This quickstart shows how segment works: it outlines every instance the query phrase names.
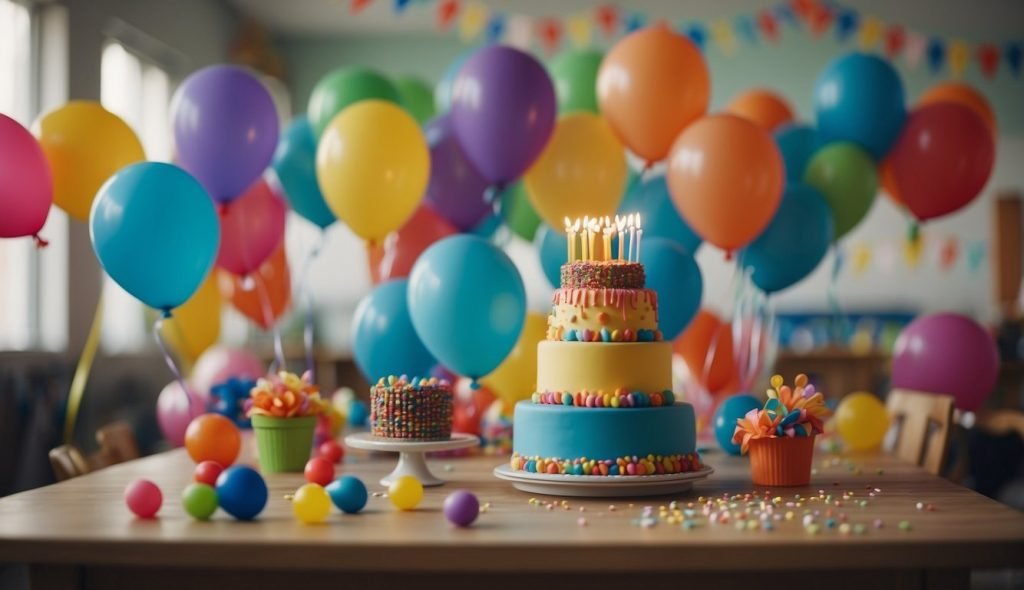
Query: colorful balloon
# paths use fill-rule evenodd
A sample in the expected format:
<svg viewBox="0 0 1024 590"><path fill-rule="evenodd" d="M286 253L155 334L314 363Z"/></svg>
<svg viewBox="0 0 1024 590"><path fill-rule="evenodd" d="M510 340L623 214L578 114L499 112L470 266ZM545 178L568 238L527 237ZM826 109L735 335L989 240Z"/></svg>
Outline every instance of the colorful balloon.
<svg viewBox="0 0 1024 590"><path fill-rule="evenodd" d="M315 483L307 483L298 488L292 498L293 513L297 520L305 524L318 524L324 522L330 514L331 502L329 495L322 486Z"/></svg>
<svg viewBox="0 0 1024 590"><path fill-rule="evenodd" d="M160 488L150 480L138 479L131 482L125 489L124 496L126 504L131 512L140 518L147 519L153 518L161 507L163 498Z"/></svg>
<svg viewBox="0 0 1024 590"><path fill-rule="evenodd" d="M183 168L195 176L216 202L227 203L240 197L260 176L271 162L278 141L279 127L276 106L266 86L251 73L237 66L216 65L201 69L187 77L177 89L172 100L171 113L177 160Z"/></svg>
<svg viewBox="0 0 1024 590"><path fill-rule="evenodd" d="M207 349L216 344L220 336L222 300L217 285L217 276L212 272L188 300L176 309L173 316L161 324L161 333L165 340L178 355L187 359L190 364L195 362Z"/></svg>
<svg viewBox="0 0 1024 590"><path fill-rule="evenodd" d="M765 89L753 89L741 93L733 98L725 108L724 111L747 119L763 128L770 133L773 133L781 127L793 121L794 117L793 110L785 99L773 91Z"/></svg>
<svg viewBox="0 0 1024 590"><path fill-rule="evenodd" d="M458 229L424 203L419 206L411 218L397 231L387 236L382 244L375 244L368 247L367 254L372 283L376 285L384 281L407 277L419 256L431 245L442 238L458 233Z"/></svg>
<svg viewBox="0 0 1024 590"><path fill-rule="evenodd" d="M53 202L76 220L88 222L93 202L104 183L117 172L130 164L146 160L143 148L134 131L120 118L93 101L72 101L44 115L36 124L35 134L48 162L52 181Z"/></svg>
<svg viewBox="0 0 1024 590"><path fill-rule="evenodd" d="M751 279L756 286L767 293L774 293L794 285L813 272L826 254L833 240L833 222L831 210L824 198L814 189L800 183L789 183L786 188L778 210L766 229L740 253L740 264L752 270Z"/></svg>
<svg viewBox="0 0 1024 590"><path fill-rule="evenodd" d="M955 103L933 103L913 111L885 162L891 178L895 195L918 219L923 221L947 215L966 206L977 197L991 175L995 158L994 137L980 116L968 106Z"/></svg>
<svg viewBox="0 0 1024 590"><path fill-rule="evenodd" d="M696 254L702 240L680 216L672 201L665 176L661 175L631 182L628 190L619 207L619 214L626 215L633 213L640 214L645 238L665 238L677 242L692 255Z"/></svg>
<svg viewBox="0 0 1024 590"><path fill-rule="evenodd" d="M252 520L258 516L266 506L269 494L266 483L262 476L254 468L239 465L227 468L217 479L216 491L221 508L233 517L239 520L246 521Z"/></svg>
<svg viewBox="0 0 1024 590"><path fill-rule="evenodd" d="M323 229L329 227L336 219L324 200L316 179L316 142L307 117L299 115L294 121L282 137L273 157L272 166L284 193L292 209L301 216Z"/></svg>
<svg viewBox="0 0 1024 590"><path fill-rule="evenodd" d="M214 461L223 466L229 466L237 459L241 446L241 436L238 428L233 421L219 414L213 413L207 413L198 416L189 424L185 432L185 446L188 453L194 462L199 463L203 461Z"/></svg>
<svg viewBox="0 0 1024 590"><path fill-rule="evenodd" d="M321 137L317 153L317 178L328 206L356 234L370 242L382 240L386 235L402 226L411 216L422 198L428 182L430 170L430 154L425 140L416 121L396 104L380 100L365 100L346 109L331 121Z"/></svg>
<svg viewBox="0 0 1024 590"><path fill-rule="evenodd" d="M10 238L26 236L36 236L45 223L53 200L53 182L46 156L36 139L15 120L0 113L0 153L5 154L0 160L0 208L5 213L0 220L0 238Z"/></svg>
<svg viewBox="0 0 1024 590"><path fill-rule="evenodd" d="M483 383L501 399L508 401L511 406L518 401L528 399L536 390L537 354L537 345L545 338L547 329L547 316L536 312L527 312L522 331L512 350L499 366L484 379Z"/></svg>
<svg viewBox="0 0 1024 590"><path fill-rule="evenodd" d="M730 324L721 321L715 313L705 309L700 309L684 332L673 343L673 351L684 359L694 380L712 393L717 393L727 389L736 378L736 371L733 348L732 330Z"/></svg>
<svg viewBox="0 0 1024 590"><path fill-rule="evenodd" d="M760 409L763 403L757 398L748 394L742 394L729 397L722 401L714 413L712 424L716 440L723 451L730 455L737 456L741 454L741 446L733 442L732 438L737 424L737 420L744 417L749 411Z"/></svg>
<svg viewBox="0 0 1024 590"><path fill-rule="evenodd" d="M247 280L225 271L218 272L217 280L220 294L240 313L264 330L272 328L283 315L289 311L291 304L291 276L283 241L272 255L252 274L248 275L253 284L246 284Z"/></svg>
<svg viewBox="0 0 1024 590"><path fill-rule="evenodd" d="M1000 363L998 351L994 340L984 327L968 317L953 313L939 313L919 317L904 329L897 340L893 355L892 374L893 387L954 396L958 409L965 411L974 411L981 407L996 386Z"/></svg>
<svg viewBox="0 0 1024 590"><path fill-rule="evenodd" d="M932 104L945 103L956 103L968 107L980 117L995 138L998 134L998 129L995 115L990 103L977 89L965 83L948 81L937 84L929 88L919 99L917 103L918 108Z"/></svg>
<svg viewBox="0 0 1024 590"><path fill-rule="evenodd" d="M474 384L473 380L468 378L457 378L454 382L453 419L453 431L481 436L483 419L489 407L498 399L496 394L485 384L478 383Z"/></svg>
<svg viewBox="0 0 1024 590"><path fill-rule="evenodd" d="M779 152L769 133L749 121L734 115L724 114L708 116L687 127L673 146L666 175L673 202L685 221L706 241L725 250L727 255L749 243L764 230L774 215L780 202L784 183L784 166Z"/></svg>
<svg viewBox="0 0 1024 590"><path fill-rule="evenodd" d="M524 178L528 196L534 209L545 222L553 227L563 228L565 218L574 219L585 216L602 217L614 214L622 200L628 169L623 149L608 125L601 116L590 113L575 113L560 117L550 140L537 160L526 173Z"/></svg>
<svg viewBox="0 0 1024 590"><path fill-rule="evenodd" d="M784 160L787 181L802 181L808 164L812 157L822 146L816 130L810 126L798 124L780 126L774 134L775 141Z"/></svg>
<svg viewBox="0 0 1024 590"><path fill-rule="evenodd" d="M225 468L215 461L202 461L196 465L193 474L193 478L195 482L204 484L215 487L217 479Z"/></svg>
<svg viewBox="0 0 1024 590"><path fill-rule="evenodd" d="M598 73L603 57L601 52L591 49L564 51L552 61L548 68L555 88L559 112L563 114L580 111L594 113L600 113L596 93L596 85Z"/></svg>
<svg viewBox="0 0 1024 590"><path fill-rule="evenodd" d="M561 266L567 262L567 252L568 238L563 232L556 230L543 223L537 233L536 239L541 266L546 278L553 288L559 288L561 281Z"/></svg>
<svg viewBox="0 0 1024 590"><path fill-rule="evenodd" d="M166 312L182 304L190 298L210 272L217 253L220 236L215 209L209 195L195 179L182 169L170 164L147 162L130 165L118 172L99 189L90 219L90 236L95 253L107 274L128 292L150 307Z"/></svg>
<svg viewBox="0 0 1024 590"><path fill-rule="evenodd" d="M507 185L519 178L540 155L553 132L557 108L553 85L543 66L530 54L508 46L492 45L478 50L462 66L453 84L451 114L455 133L467 156L484 178L494 185Z"/></svg>
<svg viewBox="0 0 1024 590"><path fill-rule="evenodd" d="M392 482L389 487L388 492L388 496L392 504L400 510L406 511L415 509L420 503L423 497L423 486L415 477L408 475L403 475Z"/></svg>
<svg viewBox="0 0 1024 590"><path fill-rule="evenodd" d="M350 106L366 100L379 100L399 104L401 100L398 90L388 79L378 72L364 67L347 67L334 70L323 77L312 90L307 111L314 137L320 140L330 124L338 114Z"/></svg>
<svg viewBox="0 0 1024 590"><path fill-rule="evenodd" d="M326 490L331 500L339 510L347 514L359 513L366 505L368 498L368 492L364 483L357 477L350 475L344 475L328 485Z"/></svg>
<svg viewBox="0 0 1024 590"><path fill-rule="evenodd" d="M616 43L605 56L598 74L597 91L601 111L615 133L629 149L649 163L660 161L667 157L675 140L682 130L706 113L710 98L710 83L708 70L700 51L689 39L672 31L665 25L655 25L630 34Z"/></svg>
<svg viewBox="0 0 1024 590"><path fill-rule="evenodd" d="M834 417L837 432L843 440L847 449L854 451L874 451L879 448L888 430L890 420L885 407L877 397L867 392L856 392L844 396L837 406Z"/></svg>
<svg viewBox="0 0 1024 590"><path fill-rule="evenodd" d="M195 391L183 392L179 382L175 380L167 384L161 391L158 397L156 409L156 418L161 431L171 446L176 448L184 445L185 433L187 428L193 419L206 412L206 403L202 396Z"/></svg>
<svg viewBox="0 0 1024 590"><path fill-rule="evenodd" d="M511 232L525 240L532 242L541 223L541 219L531 205L524 182L520 181L505 190L499 200L499 212L502 220Z"/></svg>
<svg viewBox="0 0 1024 590"><path fill-rule="evenodd" d="M699 267L691 254L679 244L666 238L643 239L640 261L645 268L647 287L658 293L658 325L666 340L672 340L681 333L691 321L700 308L703 291L703 280Z"/></svg>
<svg viewBox="0 0 1024 590"><path fill-rule="evenodd" d="M203 353L195 363L190 378L194 391L205 400L209 398L211 390L214 386L227 382L230 378L255 380L266 375L266 368L263 362L251 352L243 349L231 348L224 346L214 346Z"/></svg>
<svg viewBox="0 0 1024 590"><path fill-rule="evenodd" d="M432 245L417 261L410 276L408 291L409 312L417 334L436 359L457 373L477 379L493 371L515 346L521 332L526 312L525 288L518 271L508 255L485 240L475 236L459 235L446 238Z"/></svg>
<svg viewBox="0 0 1024 590"><path fill-rule="evenodd" d="M217 257L217 266L235 275L246 276L255 271L276 251L283 241L287 208L285 202L279 195L273 182L264 177L256 181L243 195L220 210L219 218L221 233L221 242Z"/></svg>
<svg viewBox="0 0 1024 590"><path fill-rule="evenodd" d="M861 53L851 53L834 60L819 77L815 85L814 102L818 129L824 143L841 142L852 142L866 150L878 161L884 157L899 134L906 117L906 111L903 85L898 73L889 62L877 56ZM845 232L837 231L837 236Z"/></svg>
<svg viewBox="0 0 1024 590"><path fill-rule="evenodd" d="M353 316L351 341L355 363L369 382L374 383L380 378L392 375L425 376L436 362L415 331L411 320L408 299L409 280L399 279L385 282L376 287L361 300Z"/></svg>
<svg viewBox="0 0 1024 590"><path fill-rule="evenodd" d="M493 206L485 198L489 183L474 167L465 154L455 135L450 116L446 115L429 122L424 131L430 151L430 176L424 199L432 208L460 231L468 231L474 228L493 210Z"/></svg>
<svg viewBox="0 0 1024 590"><path fill-rule="evenodd" d="M419 124L424 125L435 116L434 97L433 92L423 81L411 76L403 76L395 79L394 84L399 96L401 104L409 111Z"/></svg>
<svg viewBox="0 0 1024 590"><path fill-rule="evenodd" d="M813 156L806 169L804 177L804 183L817 191L824 197L831 209L834 226L834 239L838 240L855 227L866 216L874 201L878 187L878 176L874 162L866 151L851 143L833 143L824 147Z"/></svg>
<svg viewBox="0 0 1024 590"><path fill-rule="evenodd" d="M452 92L454 83L459 71L473 53L472 50L462 54L452 61L446 69L440 81L435 87L434 94L434 100L436 108L438 114L445 114L450 110L452 99Z"/></svg>

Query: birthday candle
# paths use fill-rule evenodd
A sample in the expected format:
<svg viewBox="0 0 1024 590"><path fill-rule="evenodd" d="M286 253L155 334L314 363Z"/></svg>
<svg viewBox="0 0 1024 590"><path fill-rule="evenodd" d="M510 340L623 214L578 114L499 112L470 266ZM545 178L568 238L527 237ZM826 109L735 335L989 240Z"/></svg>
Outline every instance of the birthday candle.
<svg viewBox="0 0 1024 590"><path fill-rule="evenodd" d="M635 223L635 219L634 214L630 214L627 219L627 223L629 228L629 248L627 252L627 260L632 261L633 259L633 253L635 241L635 230L636 232Z"/></svg>
<svg viewBox="0 0 1024 590"><path fill-rule="evenodd" d="M574 240L572 236L572 225L568 217L564 218L565 229L567 240L567 262L572 262L573 258L573 244Z"/></svg>
<svg viewBox="0 0 1024 590"><path fill-rule="evenodd" d="M590 255L592 260L597 260L597 255L595 239L596 237L596 227L597 223L596 220L591 220L587 233L588 239L588 246L590 251Z"/></svg>
<svg viewBox="0 0 1024 590"><path fill-rule="evenodd" d="M641 217L639 213L637 213L635 218L637 230L636 260L634 261L639 262L640 252L640 247L642 239Z"/></svg>
<svg viewBox="0 0 1024 590"><path fill-rule="evenodd" d="M615 219L615 224L618 230L618 259L623 261L624 253L624 238L625 218L621 217L617 215Z"/></svg>
<svg viewBox="0 0 1024 590"><path fill-rule="evenodd" d="M611 260L611 237L613 233L613 227L605 227L603 230L603 248L604 246L603 259L606 260Z"/></svg>

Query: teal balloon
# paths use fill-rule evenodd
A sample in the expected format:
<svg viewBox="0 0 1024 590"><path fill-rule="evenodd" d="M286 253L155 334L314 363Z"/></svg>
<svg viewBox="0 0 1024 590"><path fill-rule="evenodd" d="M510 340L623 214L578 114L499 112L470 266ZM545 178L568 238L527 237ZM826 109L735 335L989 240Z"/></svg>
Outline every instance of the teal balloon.
<svg viewBox="0 0 1024 590"><path fill-rule="evenodd" d="M856 226L866 216L874 201L878 188L878 176L874 161L869 154L855 144L849 143L828 144L813 156L804 175L804 183L820 192L831 208L834 222L834 239L838 240Z"/></svg>
<svg viewBox="0 0 1024 590"><path fill-rule="evenodd" d="M445 238L430 246L418 259L411 272L408 292L409 310L416 332L427 348L440 363L457 373L476 379L488 374L500 364L514 347L522 329L526 312L526 297L523 282L512 260L501 250L480 237L468 235L458 235Z"/></svg>
<svg viewBox="0 0 1024 590"><path fill-rule="evenodd" d="M831 209L818 191L800 183L792 183L787 185L780 205L774 217L765 230L741 252L739 258L740 264L752 270L751 279L756 286L767 293L778 292L797 283L813 272L826 254L833 240L833 224Z"/></svg>
<svg viewBox="0 0 1024 590"><path fill-rule="evenodd" d="M691 254L678 243L666 238L647 239L646 230L641 244L640 259L646 274L646 287L657 292L658 310L658 324L665 340L673 340L688 326L700 308L703 291L703 280L699 267Z"/></svg>
<svg viewBox="0 0 1024 590"><path fill-rule="evenodd" d="M555 86L559 113L563 114L578 111L598 113L599 109L596 93L596 83L598 71L603 57L603 53L593 50L564 51L549 64L549 71Z"/></svg>
<svg viewBox="0 0 1024 590"><path fill-rule="evenodd" d="M322 78L313 88L307 112L310 124L316 138L320 137L333 118L345 108L362 100L376 99L389 101L401 105L400 96L394 84L381 74L371 69L360 67L347 67L332 71Z"/></svg>
<svg viewBox="0 0 1024 590"><path fill-rule="evenodd" d="M502 217L496 213L486 215L477 225L475 225L468 233L484 238L491 238L496 234L503 224Z"/></svg>
<svg viewBox="0 0 1024 590"><path fill-rule="evenodd" d="M716 439L723 451L731 455L741 455L741 446L731 441L737 425L737 420L745 416L749 411L762 408L762 403L755 397L748 394L739 394L728 398L720 404L713 417L713 427Z"/></svg>
<svg viewBox="0 0 1024 590"><path fill-rule="evenodd" d="M645 239L655 237L668 239L680 244L688 253L695 254L702 240L681 217L675 207L670 196L665 176L661 175L644 180L636 179L630 182L627 192L619 208L619 214L626 215L633 213L640 213Z"/></svg>
<svg viewBox="0 0 1024 590"><path fill-rule="evenodd" d="M434 103L437 114L443 114L450 110L452 95L452 87L455 79L459 71L464 64L474 52L470 51L457 57L448 67L442 77L441 81L435 86L434 95Z"/></svg>
<svg viewBox="0 0 1024 590"><path fill-rule="evenodd" d="M174 164L144 162L127 166L116 173L99 189L91 211L89 226L93 248L105 272L126 291L150 307L167 312L187 301L198 288L212 269L219 248L220 236L218 217L211 197L195 178Z"/></svg>
<svg viewBox="0 0 1024 590"><path fill-rule="evenodd" d="M543 223L537 233L536 242L542 268L547 279L552 286L556 288L560 287L561 281L561 268L567 259L568 240L565 234Z"/></svg>
<svg viewBox="0 0 1024 590"><path fill-rule="evenodd" d="M434 94L428 85L417 78L409 76L395 78L394 83L403 105L421 126L435 117Z"/></svg>
<svg viewBox="0 0 1024 590"><path fill-rule="evenodd" d="M363 298L357 307L353 319L351 336L355 363L370 383L388 375L426 376L436 362L417 335L412 324L408 307L408 279L400 279L381 283Z"/></svg>
<svg viewBox="0 0 1024 590"><path fill-rule="evenodd" d="M272 166L279 180L291 208L301 216L324 230L337 219L325 202L316 178L316 142L308 119L304 116L299 116L294 120L280 140L272 161Z"/></svg>
<svg viewBox="0 0 1024 590"><path fill-rule="evenodd" d="M822 145L817 132L814 128L807 125L797 124L790 124L782 127L774 133L774 138L784 161L786 176L787 181L802 181L809 161Z"/></svg>

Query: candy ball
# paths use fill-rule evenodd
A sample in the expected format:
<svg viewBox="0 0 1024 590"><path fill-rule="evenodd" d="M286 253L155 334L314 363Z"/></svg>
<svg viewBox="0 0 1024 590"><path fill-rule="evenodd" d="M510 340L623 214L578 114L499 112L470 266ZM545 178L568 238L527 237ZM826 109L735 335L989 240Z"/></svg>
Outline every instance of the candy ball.
<svg viewBox="0 0 1024 590"><path fill-rule="evenodd" d="M737 425L737 419L742 418L751 410L761 408L762 404L759 399L748 394L741 394L730 397L723 401L715 413L713 419L714 434L722 450L731 455L740 455L741 446L732 441L733 434Z"/></svg>
<svg viewBox="0 0 1024 590"><path fill-rule="evenodd" d="M459 527L467 527L475 521L479 514L480 507L479 502L476 496L470 492L465 490L457 490L448 496L445 500L443 507L443 511L446 518L453 524Z"/></svg>
<svg viewBox="0 0 1024 590"><path fill-rule="evenodd" d="M130 483L126 488L124 494L125 501L130 511L140 518L153 518L159 510L162 504L162 493L158 486L149 480L139 479Z"/></svg>
<svg viewBox="0 0 1024 590"><path fill-rule="evenodd" d="M210 413L199 416L192 420L185 432L185 445L189 455L197 463L208 460L214 461L224 466L230 466L237 459L241 445L241 438L239 430L233 421L219 414Z"/></svg>
<svg viewBox="0 0 1024 590"><path fill-rule="evenodd" d="M835 422L837 431L849 450L856 451L869 451L879 448L888 430L890 422L886 408L879 399L869 392L856 392L845 396L839 403L835 412Z"/></svg>
<svg viewBox="0 0 1024 590"><path fill-rule="evenodd" d="M423 486L415 477L407 475L400 477L392 482L389 487L388 493L391 503L397 508L401 510L411 510L417 507L422 500L423 496Z"/></svg>
<svg viewBox="0 0 1024 590"><path fill-rule="evenodd" d="M327 440L318 447L319 456L324 458L335 464L341 463L344 457L344 449L336 440Z"/></svg>
<svg viewBox="0 0 1024 590"><path fill-rule="evenodd" d="M328 459L321 457L314 457L306 463L304 471L304 476L307 482L314 483L324 487L334 479L334 466Z"/></svg>
<svg viewBox="0 0 1024 590"><path fill-rule="evenodd" d="M326 488L331 500L342 512L350 514L359 513L365 506L368 499L368 493L365 484L357 477L350 475L345 475L330 483Z"/></svg>
<svg viewBox="0 0 1024 590"><path fill-rule="evenodd" d="M216 490L210 485L203 483L193 483L186 487L182 494L182 505L186 513L198 520L208 520L214 513L218 507L218 498Z"/></svg>
<svg viewBox="0 0 1024 590"><path fill-rule="evenodd" d="M214 461L207 460L198 463L194 471L194 478L195 482L205 484L209 486L215 486L217 479L224 469L222 465Z"/></svg>
<svg viewBox="0 0 1024 590"><path fill-rule="evenodd" d="M247 466L233 466L223 471L217 480L216 491L221 508L238 520L252 520L264 509L268 498L268 491L265 481L257 471Z"/></svg>
<svg viewBox="0 0 1024 590"><path fill-rule="evenodd" d="M292 500L293 511L296 518L306 524L315 524L323 522L329 516L331 501L327 493L322 486L314 483L307 483L299 488L295 493Z"/></svg>

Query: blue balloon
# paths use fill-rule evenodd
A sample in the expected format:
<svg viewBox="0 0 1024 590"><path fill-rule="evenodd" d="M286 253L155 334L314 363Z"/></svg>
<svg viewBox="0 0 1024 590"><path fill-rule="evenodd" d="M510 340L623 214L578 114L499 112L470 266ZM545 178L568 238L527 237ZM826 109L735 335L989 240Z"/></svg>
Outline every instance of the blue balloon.
<svg viewBox="0 0 1024 590"><path fill-rule="evenodd" d="M226 469L218 476L216 483L216 491L220 507L233 517L239 520L252 520L261 513L267 503L268 495L268 489L263 477L251 467L235 465Z"/></svg>
<svg viewBox="0 0 1024 590"><path fill-rule="evenodd" d="M365 377L372 383L383 377L391 375L425 376L436 362L415 332L409 313L407 294L408 279L399 279L382 283L365 296L357 307L353 319L351 336L354 360Z"/></svg>
<svg viewBox="0 0 1024 590"><path fill-rule="evenodd" d="M468 233L484 238L491 238L501 227L503 223L503 219L500 215L491 213L487 215L475 226Z"/></svg>
<svg viewBox="0 0 1024 590"><path fill-rule="evenodd" d="M476 379L493 371L515 346L525 320L526 298L523 282L514 264L504 252L480 237L467 235L458 235L445 238L430 246L415 263L410 276L408 292L409 310L416 332L429 351L445 366L458 373Z"/></svg>
<svg viewBox="0 0 1024 590"><path fill-rule="evenodd" d="M365 484L357 477L350 475L344 475L327 485L326 490L335 506L343 512L349 514L359 513L365 506L368 499L368 493Z"/></svg>
<svg viewBox="0 0 1024 590"><path fill-rule="evenodd" d="M350 426L365 427L370 415L370 412L367 405L364 401L357 399L353 399L350 404L348 410L347 422Z"/></svg>
<svg viewBox="0 0 1024 590"><path fill-rule="evenodd" d="M731 455L739 455L741 451L741 446L732 442L732 438L739 418L744 417L749 411L762 408L762 403L755 397L748 394L738 394L724 400L716 411L713 418L713 427L716 438L722 450Z"/></svg>
<svg viewBox="0 0 1024 590"><path fill-rule="evenodd" d="M850 53L835 60L825 69L816 82L814 100L818 130L824 143L847 141L856 143L871 153L877 160L881 160L887 153L902 129L906 116L904 89L899 75L889 62L873 55L858 53Z"/></svg>
<svg viewBox="0 0 1024 590"><path fill-rule="evenodd" d="M766 293L774 293L794 285L814 271L826 254L833 240L834 226L831 208L818 191L804 184L791 182L787 185L778 210L766 229L739 254L740 265L752 269L752 282Z"/></svg>
<svg viewBox="0 0 1024 590"><path fill-rule="evenodd" d="M103 268L121 287L148 306L166 312L184 303L197 289L212 269L219 248L220 234L218 217L211 197L197 180L181 168L167 163L145 162L127 166L108 179L98 192L90 214L90 236L94 250Z"/></svg>
<svg viewBox="0 0 1024 590"><path fill-rule="evenodd" d="M701 239L680 216L671 199L665 177L661 175L645 180L636 179L630 183L629 188L619 208L619 214L640 213L645 238L668 238L678 243L691 254L695 254L701 243Z"/></svg>
<svg viewBox="0 0 1024 590"><path fill-rule="evenodd" d="M280 140L273 157L272 165L290 205L295 212L323 229L331 225L337 219L324 200L317 181L316 172L316 142L308 119L304 116L299 116L294 120Z"/></svg>
<svg viewBox="0 0 1024 590"><path fill-rule="evenodd" d="M792 124L784 126L775 132L774 137L776 143L784 160L787 181L802 181L807 166L812 157L822 145L816 130L811 126L799 124Z"/></svg>
<svg viewBox="0 0 1024 590"><path fill-rule="evenodd" d="M535 242L538 246L538 252L542 268L547 279L552 286L556 288L560 287L561 281L561 267L566 262L568 241L566 236L562 233L553 229L546 224L542 224L535 238Z"/></svg>
<svg viewBox="0 0 1024 590"><path fill-rule="evenodd" d="M666 238L646 239L646 229L639 260L645 267L647 288L654 290L658 296L658 324L665 340L672 340L684 330L699 310L703 291L703 279L699 268L693 257L678 243Z"/></svg>

